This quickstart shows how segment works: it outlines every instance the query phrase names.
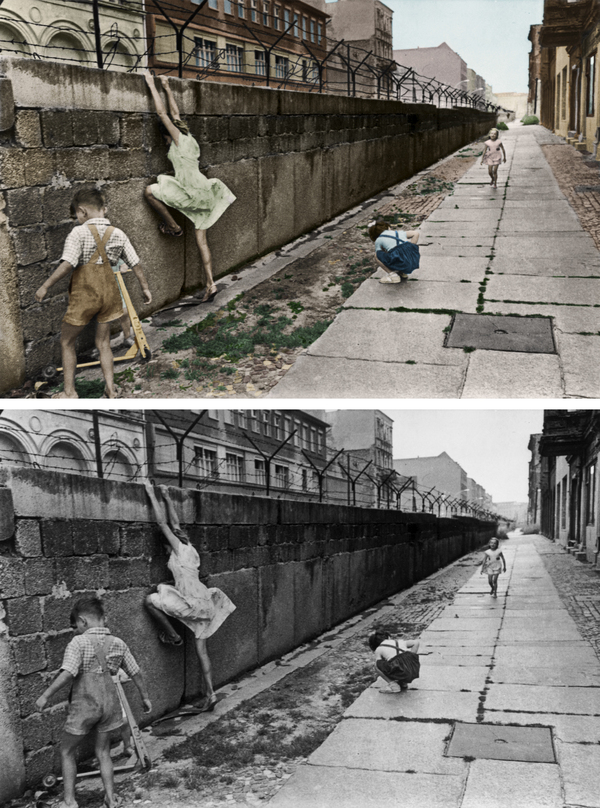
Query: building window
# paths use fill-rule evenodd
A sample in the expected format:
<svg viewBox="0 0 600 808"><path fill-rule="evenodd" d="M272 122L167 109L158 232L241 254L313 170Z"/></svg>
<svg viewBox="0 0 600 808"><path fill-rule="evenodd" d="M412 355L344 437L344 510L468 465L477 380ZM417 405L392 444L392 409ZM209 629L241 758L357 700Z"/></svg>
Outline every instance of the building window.
<svg viewBox="0 0 600 808"><path fill-rule="evenodd" d="M252 431L258 433L260 432L260 425L258 417L258 410L251 410L251 419Z"/></svg>
<svg viewBox="0 0 600 808"><path fill-rule="evenodd" d="M195 44L194 54L196 61L196 67L218 67L217 56L217 43L209 39L201 39L197 37L193 39Z"/></svg>
<svg viewBox="0 0 600 808"><path fill-rule="evenodd" d="M237 46L232 44L227 44L226 49L226 69L235 72L242 72L243 68L243 48Z"/></svg>
<svg viewBox="0 0 600 808"><path fill-rule="evenodd" d="M308 470L306 469L302 469L302 490L304 491L308 491Z"/></svg>
<svg viewBox="0 0 600 808"><path fill-rule="evenodd" d="M262 427L264 436L269 437L271 436L270 410L262 411L262 420L263 422Z"/></svg>
<svg viewBox="0 0 600 808"><path fill-rule="evenodd" d="M310 38L312 43L315 43L315 21L311 19L310 24Z"/></svg>
<svg viewBox="0 0 600 808"><path fill-rule="evenodd" d="M280 24L280 7L277 5L273 5L273 26L275 30L279 30Z"/></svg>
<svg viewBox="0 0 600 808"><path fill-rule="evenodd" d="M266 478L265 465L264 460L260 459L254 459L254 470L255 482L257 485L266 486Z"/></svg>
<svg viewBox="0 0 600 808"><path fill-rule="evenodd" d="M284 8L284 31L287 33L289 29L290 25L290 10L286 8L285 10Z"/></svg>
<svg viewBox="0 0 600 808"><path fill-rule="evenodd" d="M238 17L242 19L245 17L245 8L244 6L245 0L238 0Z"/></svg>
<svg viewBox="0 0 600 808"><path fill-rule="evenodd" d="M276 464L274 468L274 485L279 488L285 489L289 488L289 471L288 467L281 465Z"/></svg>
<svg viewBox="0 0 600 808"><path fill-rule="evenodd" d="M296 37L300 36L299 35L299 28L298 24L299 20L299 15L296 13L294 13L294 17L293 34Z"/></svg>
<svg viewBox="0 0 600 808"><path fill-rule="evenodd" d="M208 4L209 8L217 10L218 8L218 0L209 0Z"/></svg>
<svg viewBox="0 0 600 808"><path fill-rule="evenodd" d="M281 415L278 413L273 413L273 437L278 440L281 440L282 436L281 421L282 423Z"/></svg>
<svg viewBox="0 0 600 808"><path fill-rule="evenodd" d="M226 472L228 480L235 482L244 482L244 460L243 456L231 453L226 453Z"/></svg>
<svg viewBox="0 0 600 808"><path fill-rule="evenodd" d="M594 98L595 94L595 64L596 54L592 54L586 61L586 86L587 90L586 103L586 112L587 116L594 116L595 100Z"/></svg>
<svg viewBox="0 0 600 808"><path fill-rule="evenodd" d="M265 51L255 51L255 72L257 75L266 76L266 66Z"/></svg>
<svg viewBox="0 0 600 808"><path fill-rule="evenodd" d="M303 39L307 40L308 36L308 21L306 17L302 17L302 25Z"/></svg>
<svg viewBox="0 0 600 808"><path fill-rule="evenodd" d="M251 21L254 22L258 22L258 12L257 10L258 0L251 0Z"/></svg>
<svg viewBox="0 0 600 808"><path fill-rule="evenodd" d="M233 4L232 0L224 0L224 10L226 14L233 14Z"/></svg>
<svg viewBox="0 0 600 808"><path fill-rule="evenodd" d="M245 429L247 428L247 412L244 410L236 410L236 423L238 428Z"/></svg>
<svg viewBox="0 0 600 808"><path fill-rule="evenodd" d="M596 484L595 481L595 464L592 464L586 468L585 480L586 494L586 523L594 525L595 521Z"/></svg>
<svg viewBox="0 0 600 808"><path fill-rule="evenodd" d="M269 4L270 3L265 0L264 0L263 5L263 24L265 27L269 27Z"/></svg>
<svg viewBox="0 0 600 808"><path fill-rule="evenodd" d="M323 28L322 23L318 22L318 31L317 44L321 44Z"/></svg>
<svg viewBox="0 0 600 808"><path fill-rule="evenodd" d="M287 437L291 434L293 430L292 423L292 419L288 416L284 416L284 433L283 437Z"/></svg>
<svg viewBox="0 0 600 808"><path fill-rule="evenodd" d="M217 454L215 450L208 449L198 446L194 446L194 458L193 462L200 476L205 477L210 477L214 478L218 477L218 467Z"/></svg>

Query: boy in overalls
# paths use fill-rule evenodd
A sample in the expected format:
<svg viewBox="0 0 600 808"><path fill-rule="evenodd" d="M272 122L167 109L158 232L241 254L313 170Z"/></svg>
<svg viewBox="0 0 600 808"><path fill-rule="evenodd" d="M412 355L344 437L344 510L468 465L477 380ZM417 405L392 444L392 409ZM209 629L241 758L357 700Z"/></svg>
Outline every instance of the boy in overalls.
<svg viewBox="0 0 600 808"><path fill-rule="evenodd" d="M77 361L75 347L77 338L85 326L96 316L96 341L101 367L106 382L105 397L115 399L113 357L110 345L111 323L122 316L123 308L119 287L113 271L120 259L131 268L140 284L147 304L153 300L137 254L124 232L112 226L106 216L106 203L104 195L98 189L83 189L76 192L70 206L71 218L77 218L80 226L73 229L66 238L61 263L35 294L36 301L41 302L54 284L72 272L69 289L69 304L61 327L61 345L64 379L64 392L56 394L53 398L77 398L74 382Z"/></svg>
<svg viewBox="0 0 600 808"><path fill-rule="evenodd" d="M98 597L92 597L77 601L71 613L71 626L77 634L66 647L59 675L36 702L38 709L43 710L52 696L67 684L72 686L68 714L61 741L61 758L64 788L62 808L77 808L75 789L77 770L76 751L83 738L95 730L96 734L95 750L105 791L104 805L108 808L115 808L122 802L114 793L113 768L110 753L110 733L122 726L123 720L121 706L112 677L122 667L140 692L146 714L151 711L151 703L138 665L124 641L111 635L105 624L104 605Z"/></svg>

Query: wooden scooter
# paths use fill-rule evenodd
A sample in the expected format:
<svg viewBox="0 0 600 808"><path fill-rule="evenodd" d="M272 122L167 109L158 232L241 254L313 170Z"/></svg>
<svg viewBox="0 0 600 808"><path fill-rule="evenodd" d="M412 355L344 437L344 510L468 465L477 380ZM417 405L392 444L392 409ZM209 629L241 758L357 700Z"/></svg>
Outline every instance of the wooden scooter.
<svg viewBox="0 0 600 808"><path fill-rule="evenodd" d="M131 732L132 741L134 746L134 752L127 762L114 768L114 773L124 773L132 771L137 768L146 771L151 768L152 762L144 744L141 732L129 704L120 681L114 677L114 682L121 705ZM46 789L50 789L63 780L62 776L57 776L53 774L47 774L41 782ZM77 773L77 779L81 779L99 776L101 772L97 769Z"/></svg>
<svg viewBox="0 0 600 808"><path fill-rule="evenodd" d="M127 288L121 275L132 270L122 270L114 274L121 291L131 323L134 337L134 342L124 355L114 357L114 363L132 361L139 353L142 364L150 361L151 357L151 351L146 339L140 320L134 308ZM53 365L47 365L42 371L42 377L48 381L56 377L64 368ZM76 368L83 368L99 366L101 362L95 361L78 364Z"/></svg>

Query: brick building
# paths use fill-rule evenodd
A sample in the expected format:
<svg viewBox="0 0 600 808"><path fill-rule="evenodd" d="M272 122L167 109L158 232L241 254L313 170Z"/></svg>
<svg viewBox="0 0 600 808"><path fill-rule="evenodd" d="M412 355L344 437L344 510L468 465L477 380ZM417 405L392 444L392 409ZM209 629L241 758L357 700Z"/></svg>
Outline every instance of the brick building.
<svg viewBox="0 0 600 808"><path fill-rule="evenodd" d="M25 3L21 0L4 0L0 9L0 48L4 54L37 57L61 62L87 64L93 67L97 65L95 27L91 2L83 4L77 0L36 0L35 4ZM142 0L135 0L125 3L114 0L101 0L98 7L99 12L101 48L105 67L114 70L127 70L144 67L145 35L144 9Z"/></svg>
<svg viewBox="0 0 600 808"><path fill-rule="evenodd" d="M150 51L149 64L157 73L177 75L180 69L183 77L262 86L289 87L300 90L311 89L319 85L319 65L326 53L326 24L328 15L300 0L179 0L147 0L147 28ZM182 31L180 56L176 31ZM320 79L326 82L326 66Z"/></svg>
<svg viewBox="0 0 600 808"><path fill-rule="evenodd" d="M456 88L468 91L469 76L466 62L444 41L437 47L398 49L393 50L393 57L398 64L403 67L411 67L419 74Z"/></svg>
<svg viewBox="0 0 600 808"><path fill-rule="evenodd" d="M542 57L542 51L540 43L540 39L541 23L530 27L528 38L531 43L531 50L529 56L529 81L527 103L527 113L540 117L541 93Z"/></svg>

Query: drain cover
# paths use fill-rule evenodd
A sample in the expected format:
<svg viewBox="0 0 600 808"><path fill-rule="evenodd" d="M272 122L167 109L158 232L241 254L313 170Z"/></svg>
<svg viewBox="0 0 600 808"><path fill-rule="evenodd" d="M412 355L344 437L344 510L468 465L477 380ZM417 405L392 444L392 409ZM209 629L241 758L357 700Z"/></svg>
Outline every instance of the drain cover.
<svg viewBox="0 0 600 808"><path fill-rule="evenodd" d="M551 318L521 317L514 317L499 315L471 314L455 314L452 326L445 343L446 347L468 347L489 350L541 353L556 353L553 335Z"/></svg>
<svg viewBox="0 0 600 808"><path fill-rule="evenodd" d="M445 754L449 756L522 761L556 763L550 727L523 727L482 724L456 723L452 738Z"/></svg>

